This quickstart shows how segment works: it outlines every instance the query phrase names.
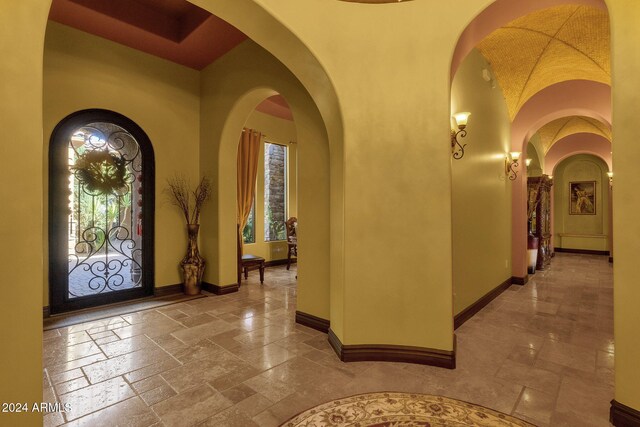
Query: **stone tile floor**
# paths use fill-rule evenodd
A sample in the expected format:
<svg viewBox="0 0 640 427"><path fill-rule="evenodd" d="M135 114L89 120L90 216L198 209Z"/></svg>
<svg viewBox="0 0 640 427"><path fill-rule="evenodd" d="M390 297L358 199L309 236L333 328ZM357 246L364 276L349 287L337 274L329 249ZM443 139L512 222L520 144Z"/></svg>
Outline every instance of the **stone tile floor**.
<svg viewBox="0 0 640 427"><path fill-rule="evenodd" d="M117 426L275 426L307 408L340 397L372 391L401 391L439 394L483 405L520 417L541 426L607 426L609 402L613 397L613 349L612 268L605 257L558 253L548 271L538 272L526 286L513 286L456 331L458 343L456 371L410 364L374 362L341 363L328 345L326 335L294 323L296 304L295 269L268 268L264 287L259 285L256 270L236 294L209 297L44 332L44 400L71 404L70 412L45 415L45 426Z"/></svg>

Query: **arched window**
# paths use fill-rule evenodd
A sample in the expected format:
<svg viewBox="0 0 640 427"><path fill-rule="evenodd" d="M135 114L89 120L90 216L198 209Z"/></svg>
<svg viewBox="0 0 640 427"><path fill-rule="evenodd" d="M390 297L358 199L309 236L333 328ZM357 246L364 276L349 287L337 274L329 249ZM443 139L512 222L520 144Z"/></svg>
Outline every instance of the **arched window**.
<svg viewBox="0 0 640 427"><path fill-rule="evenodd" d="M49 150L49 253L50 311L55 313L125 300L153 294L154 181L154 159L152 146L145 132L132 121L122 115L106 110L85 110L73 114L62 120L52 133Z"/></svg>

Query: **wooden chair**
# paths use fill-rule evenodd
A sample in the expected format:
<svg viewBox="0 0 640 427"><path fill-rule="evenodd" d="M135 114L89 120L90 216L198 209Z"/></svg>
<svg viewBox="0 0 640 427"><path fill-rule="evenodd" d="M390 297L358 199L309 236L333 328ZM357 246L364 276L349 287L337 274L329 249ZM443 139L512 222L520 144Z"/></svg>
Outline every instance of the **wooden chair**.
<svg viewBox="0 0 640 427"><path fill-rule="evenodd" d="M238 224L237 236L238 234L237 243L237 276L238 286L240 286L242 281L242 274L244 271L245 280L248 279L248 270L253 267L258 267L260 276L260 283L263 284L264 280L265 259L261 257L249 254L242 254L241 236L239 232L239 226Z"/></svg>
<svg viewBox="0 0 640 427"><path fill-rule="evenodd" d="M285 222L287 241L288 248L287 261L287 270L291 269L290 268L292 255L297 258L297 217L291 217Z"/></svg>
<svg viewBox="0 0 640 427"><path fill-rule="evenodd" d="M250 268L256 267L259 269L260 279L260 283L263 284L264 279L265 259L261 257L249 254L245 254L247 255L242 255L241 260L241 264L244 271L244 276L245 280L248 279L248 272Z"/></svg>

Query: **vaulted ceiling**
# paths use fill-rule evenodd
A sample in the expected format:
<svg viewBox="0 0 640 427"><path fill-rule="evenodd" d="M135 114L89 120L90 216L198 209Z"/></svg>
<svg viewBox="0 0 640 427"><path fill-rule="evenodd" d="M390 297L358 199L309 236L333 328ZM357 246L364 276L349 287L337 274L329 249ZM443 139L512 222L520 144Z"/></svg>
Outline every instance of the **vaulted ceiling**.
<svg viewBox="0 0 640 427"><path fill-rule="evenodd" d="M537 133L541 139L541 144L544 149L544 155L548 152L556 142L571 135L582 133L588 133L601 136L609 141L613 140L609 126L593 118L581 116L570 116L558 119L551 122L539 129Z"/></svg>
<svg viewBox="0 0 640 427"><path fill-rule="evenodd" d="M503 91L511 120L513 120L522 106L534 95L543 89L553 84L569 80L590 80L611 85L610 62L610 42L609 19L607 12L594 7L575 5L562 5L531 13L513 21L503 27L496 30L479 43L477 47L491 65L497 80Z"/></svg>

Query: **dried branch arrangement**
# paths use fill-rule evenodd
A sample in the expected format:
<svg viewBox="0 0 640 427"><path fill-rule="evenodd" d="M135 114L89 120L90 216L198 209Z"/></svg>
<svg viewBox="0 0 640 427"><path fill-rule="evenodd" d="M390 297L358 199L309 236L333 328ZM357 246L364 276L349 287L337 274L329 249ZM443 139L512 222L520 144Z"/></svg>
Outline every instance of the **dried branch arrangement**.
<svg viewBox="0 0 640 427"><path fill-rule="evenodd" d="M201 210L205 202L210 199L212 191L211 183L208 177L203 177L193 192L189 189L190 185L189 181L182 175L175 175L174 177L167 180L168 187L166 191L172 204L178 207L182 212L187 224L198 224ZM191 200L193 197L193 206L191 210Z"/></svg>

